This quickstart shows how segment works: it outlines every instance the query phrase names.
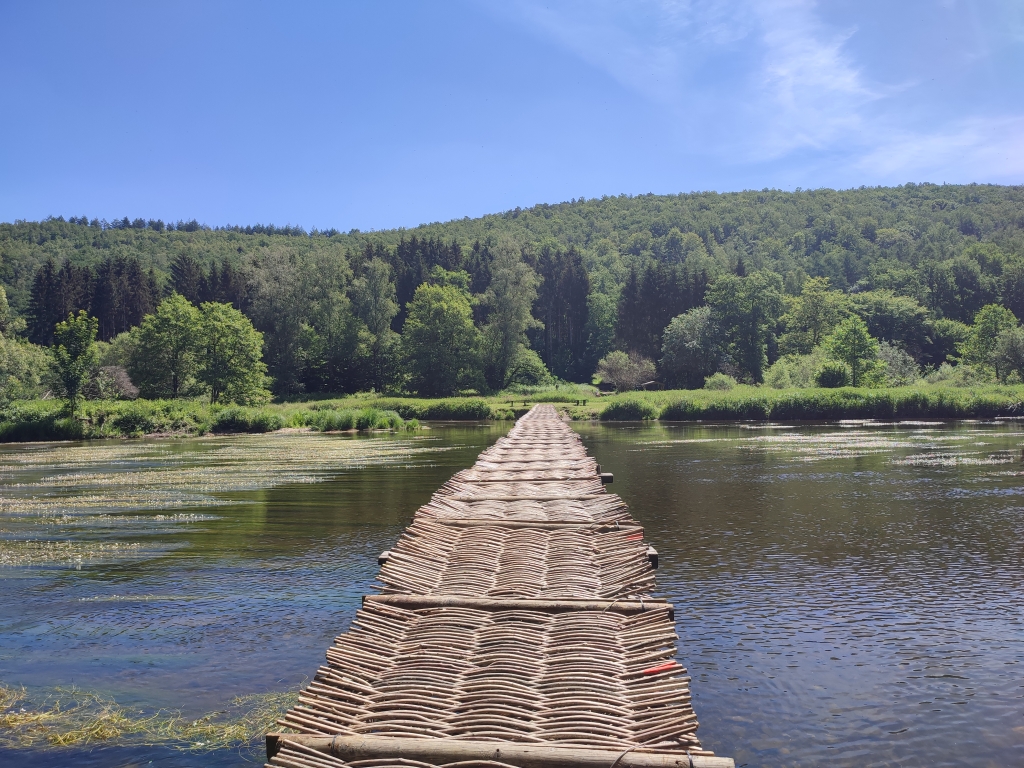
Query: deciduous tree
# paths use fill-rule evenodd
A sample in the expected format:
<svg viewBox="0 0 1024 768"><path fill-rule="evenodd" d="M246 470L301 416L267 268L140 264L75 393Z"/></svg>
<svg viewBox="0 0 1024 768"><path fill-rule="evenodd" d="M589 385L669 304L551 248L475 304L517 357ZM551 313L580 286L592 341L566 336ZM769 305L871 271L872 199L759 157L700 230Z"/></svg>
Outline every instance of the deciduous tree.
<svg viewBox="0 0 1024 768"><path fill-rule="evenodd" d="M96 362L97 356L95 345L99 322L94 318L89 317L85 310L80 310L78 315L69 315L67 320L56 324L54 332L54 343L52 350L55 379L68 403L68 408L72 416L76 414L79 397L82 389L89 377Z"/></svg>
<svg viewBox="0 0 1024 768"><path fill-rule="evenodd" d="M473 323L469 294L454 285L420 284L408 308L408 315L403 327L402 344L415 390L425 396L440 396L453 394L464 388L472 387L480 381L479 332Z"/></svg>
<svg viewBox="0 0 1024 768"><path fill-rule="evenodd" d="M129 374L144 398L173 398L192 393L199 368L197 350L199 346L200 311L181 295L175 293L160 303L154 314L146 316L137 330L137 342L131 346L131 357L128 368Z"/></svg>
<svg viewBox="0 0 1024 768"><path fill-rule="evenodd" d="M873 361L877 360L879 351L879 342L871 336L865 323L859 317L853 316L841 322L823 343L826 352L832 359L846 364L850 370L852 386L860 386L863 381L865 372Z"/></svg>
<svg viewBox="0 0 1024 768"><path fill-rule="evenodd" d="M270 393L266 388L268 367L262 361L263 335L254 328L250 320L229 304L208 302L202 305L198 338L201 355L198 379L209 387L211 403L215 403L222 399L242 404L255 404L268 401Z"/></svg>

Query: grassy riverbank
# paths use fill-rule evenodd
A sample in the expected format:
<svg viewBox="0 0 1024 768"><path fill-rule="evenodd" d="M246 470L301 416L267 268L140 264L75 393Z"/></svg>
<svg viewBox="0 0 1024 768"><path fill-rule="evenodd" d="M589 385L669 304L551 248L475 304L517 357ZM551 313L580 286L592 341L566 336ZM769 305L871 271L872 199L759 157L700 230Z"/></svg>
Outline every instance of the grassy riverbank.
<svg viewBox="0 0 1024 768"><path fill-rule="evenodd" d="M775 389L740 385L729 391L685 390L628 393L598 396L582 388L549 389L528 394L436 399L383 397L365 394L306 402L275 403L261 408L210 405L199 401L184 400L86 401L75 419L67 417L58 401L18 401L0 409L0 442L223 433L264 433L290 428L330 431L415 430L420 420L511 420L539 402L550 402L575 420L634 421L659 419L664 421L797 420L830 421L844 419L944 419L1024 416L1024 385L1009 386L989 385L963 388L944 385L921 385L901 388Z"/></svg>

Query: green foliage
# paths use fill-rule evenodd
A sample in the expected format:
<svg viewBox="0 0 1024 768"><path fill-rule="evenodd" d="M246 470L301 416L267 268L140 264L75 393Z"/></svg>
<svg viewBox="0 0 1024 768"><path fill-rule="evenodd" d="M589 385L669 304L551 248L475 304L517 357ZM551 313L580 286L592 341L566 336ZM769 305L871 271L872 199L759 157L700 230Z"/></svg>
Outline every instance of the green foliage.
<svg viewBox="0 0 1024 768"><path fill-rule="evenodd" d="M823 343L824 350L831 358L844 364L849 368L852 386L860 386L865 374L878 356L879 342L869 334L867 326L859 317L853 316L841 322Z"/></svg>
<svg viewBox="0 0 1024 768"><path fill-rule="evenodd" d="M12 400L29 399L40 396L43 392L46 374L50 359L44 349L33 344L13 339L0 334L0 403L8 402Z"/></svg>
<svg viewBox="0 0 1024 768"><path fill-rule="evenodd" d="M612 403L602 411L600 417L602 421L628 421L653 420L658 418L659 411L652 403L639 399L623 399Z"/></svg>
<svg viewBox="0 0 1024 768"><path fill-rule="evenodd" d="M850 298L841 291L831 290L829 278L811 278L805 282L800 295L787 301L787 311L780 320L787 330L779 340L779 347L784 353L795 354L809 354L833 329L849 312Z"/></svg>
<svg viewBox="0 0 1024 768"><path fill-rule="evenodd" d="M704 382L703 388L707 390L720 391L729 391L737 386L736 380L732 377L720 372L718 372L706 378Z"/></svg>
<svg viewBox="0 0 1024 768"><path fill-rule="evenodd" d="M837 360L824 360L814 374L814 382L817 387L824 388L838 388L850 386L852 379L849 366L844 362Z"/></svg>
<svg viewBox="0 0 1024 768"><path fill-rule="evenodd" d="M67 320L56 324L54 331L54 345L52 349L54 374L55 381L62 395L67 399L69 412L72 417L76 415L79 396L94 367L97 357L95 342L98 329L98 320L91 318L82 309L77 316L69 315Z"/></svg>
<svg viewBox="0 0 1024 768"><path fill-rule="evenodd" d="M692 309L672 319L663 336L661 371L668 385L692 389L702 386L706 378L718 369L721 356L720 333L710 307L706 306Z"/></svg>
<svg viewBox="0 0 1024 768"><path fill-rule="evenodd" d="M276 431L284 427L285 421L281 414L261 409L241 407L231 407L214 413L211 429L215 432L254 433L263 433Z"/></svg>
<svg viewBox="0 0 1024 768"><path fill-rule="evenodd" d="M208 302L202 305L197 338L200 362L198 370L198 379L209 387L211 403L217 403L222 397L231 402L249 405L269 402L270 394L266 387L266 365L262 362L263 335L255 330L248 318L228 304Z"/></svg>
<svg viewBox="0 0 1024 768"><path fill-rule="evenodd" d="M979 310L975 318L968 337L958 348L964 363L982 368L993 368L996 377L1000 378L1000 359L993 357L999 335L1007 329L1018 327L1017 319L1010 310L996 304L989 304Z"/></svg>
<svg viewBox="0 0 1024 768"><path fill-rule="evenodd" d="M537 298L538 276L530 266L523 261L521 250L513 241L503 241L494 249L491 267L491 282L482 300L488 311L488 320L482 331L482 347L485 379L492 390L500 390L512 383L518 360L525 358L521 351L528 346L526 331L544 326L531 315L533 305Z"/></svg>
<svg viewBox="0 0 1024 768"><path fill-rule="evenodd" d="M518 349L514 364L508 374L509 386L517 385L522 386L540 386L547 385L552 381L552 377L537 352L521 344Z"/></svg>
<svg viewBox="0 0 1024 768"><path fill-rule="evenodd" d="M424 283L417 289L404 327L403 346L410 372L413 386L421 395L432 396L452 394L475 383L478 375L480 334L473 323L471 306L468 295L462 290L453 286L432 285Z"/></svg>
<svg viewBox="0 0 1024 768"><path fill-rule="evenodd" d="M893 419L986 418L1024 414L1024 388L957 388L935 387L926 389L914 387L883 389L814 389L779 391L762 388L739 387L731 393L708 393L694 392L681 399L669 403L662 411L659 419L671 421L716 420L768 420L783 421L806 420L820 421L844 419Z"/></svg>
<svg viewBox="0 0 1024 768"><path fill-rule="evenodd" d="M416 429L419 423L414 419L407 422L395 410L384 410L374 407L365 407L358 409L345 408L341 409L326 408L315 411L306 418L306 425L319 432L358 430L363 431Z"/></svg>
<svg viewBox="0 0 1024 768"><path fill-rule="evenodd" d="M356 312L365 325L370 336L368 343L369 353L367 363L369 367L365 378L371 387L380 390L393 384L398 377L398 336L390 327L399 310L391 266L381 258L373 258L364 266L363 275L353 282L351 291Z"/></svg>
<svg viewBox="0 0 1024 768"><path fill-rule="evenodd" d="M306 421L306 425L319 432L345 431L355 429L355 412L349 408L342 410L320 410L313 413Z"/></svg>
<svg viewBox="0 0 1024 768"><path fill-rule="evenodd" d="M0 442L26 442L81 439L85 433L84 427L80 419L65 416L65 411L52 401L30 401L9 405L0 412Z"/></svg>
<svg viewBox="0 0 1024 768"><path fill-rule="evenodd" d="M745 277L733 275L724 275L714 282L708 292L707 300L713 311L717 323L727 340L729 353L741 373L752 382L761 383L767 363L767 346L783 310L782 281L778 275L770 272L760 271Z"/></svg>
<svg viewBox="0 0 1024 768"><path fill-rule="evenodd" d="M985 305L998 303L1021 317L1024 310L1024 192L1019 186L911 184L893 188L621 196L529 208L400 230L344 234L265 226L212 229L190 221L170 229L161 222L44 221L0 224L0 276L10 304L6 317L0 305L0 334L18 334L25 321L35 340L49 343L55 321L83 308L100 321L99 337L107 342L142 319L164 289L173 288L193 302L227 302L244 312L264 336L266 361L277 395L403 389L406 379L394 334L400 332L416 290L423 280L484 296L491 287L493 263L503 241L517 242L523 259L543 278L534 309L548 327L528 337L547 367L560 376L584 379L616 343L651 358L663 356L663 334L671 319L703 305L709 284L716 304L737 273L773 273L791 296L783 323L764 323L759 334L734 322L725 330L729 357L721 369L755 382L778 354L808 352L830 323L823 324L811 298L847 299L874 337L905 350L920 365L939 368L964 340L956 334ZM453 384L444 391L481 388L479 360L472 380ZM489 324L488 306L474 305L476 326ZM506 359L515 359L519 345L505 345ZM363 299L378 296L380 313ZM493 386L499 366L488 369ZM383 320L397 306L386 331Z"/></svg>
<svg viewBox="0 0 1024 768"><path fill-rule="evenodd" d="M131 378L143 397L153 399L187 396L196 392L196 376L199 370L198 350L201 339L201 316L199 310L180 294L174 294L160 303L154 314L146 316L136 331L137 336L131 346L131 353L128 368Z"/></svg>
<svg viewBox="0 0 1024 768"><path fill-rule="evenodd" d="M869 334L874 338L894 344L909 352L917 358L934 361L934 365L943 362L945 350L940 346L935 350L934 332L927 310L911 297L897 295L885 289L853 294L850 299L853 312L865 322Z"/></svg>
<svg viewBox="0 0 1024 768"><path fill-rule="evenodd" d="M885 341L880 341L879 346L879 360L885 365L883 375L886 386L896 387L913 385L921 378L921 370L914 358L904 350Z"/></svg>
<svg viewBox="0 0 1024 768"><path fill-rule="evenodd" d="M608 354L598 363L597 374L601 381L611 383L617 391L631 391L636 389L642 384L652 380L655 374L655 368L654 363L635 352L626 353L618 350Z"/></svg>
<svg viewBox="0 0 1024 768"><path fill-rule="evenodd" d="M1019 382L1024 382L1024 328L1017 326L1001 330L993 349L991 357L995 369L1000 372L1002 382L1015 374Z"/></svg>
<svg viewBox="0 0 1024 768"><path fill-rule="evenodd" d="M820 347L806 355L786 355L778 359L765 373L765 384L775 389L804 388L815 386L815 375L822 363L824 354Z"/></svg>

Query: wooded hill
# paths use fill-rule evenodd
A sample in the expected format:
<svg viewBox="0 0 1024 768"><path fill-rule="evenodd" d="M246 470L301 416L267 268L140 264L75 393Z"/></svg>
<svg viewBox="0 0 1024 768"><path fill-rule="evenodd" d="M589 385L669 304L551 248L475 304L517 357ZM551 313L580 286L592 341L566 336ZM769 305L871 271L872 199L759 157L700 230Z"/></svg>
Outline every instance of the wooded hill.
<svg viewBox="0 0 1024 768"><path fill-rule="evenodd" d="M408 303L434 267L468 273L467 291L483 296L490 283L493 248L512 239L541 279L533 314L545 327L529 331L531 343L553 374L577 381L588 380L600 358L615 347L659 360L662 334L672 318L704 303L707 287L719 277L767 271L778 275L786 295L798 296L809 277L826 277L832 288L853 294L869 294L884 302L903 297L901 312L917 316L918 328L888 334L922 364L937 366L950 350L926 338L937 320L971 323L981 307L997 302L1024 318L1024 187L913 184L892 188L623 196L542 205L481 217L378 232L306 232L300 228L266 226L210 228L193 221L173 224L141 219L106 222L75 217L0 225L0 275L14 313L26 319L28 337L48 344L54 321L81 307L100 319L100 337L107 340L139 323L173 289L193 301L222 300L242 309L266 336L266 359L278 391L348 391L361 385L354 373L305 375L311 332L323 340L340 334L339 317L360 314L350 301L351 291L375 256L391 265L399 309L390 330L401 333ZM486 323L488 308L482 301L472 307L477 324ZM781 353L768 341L768 363ZM360 329L348 328L349 344Z"/></svg>

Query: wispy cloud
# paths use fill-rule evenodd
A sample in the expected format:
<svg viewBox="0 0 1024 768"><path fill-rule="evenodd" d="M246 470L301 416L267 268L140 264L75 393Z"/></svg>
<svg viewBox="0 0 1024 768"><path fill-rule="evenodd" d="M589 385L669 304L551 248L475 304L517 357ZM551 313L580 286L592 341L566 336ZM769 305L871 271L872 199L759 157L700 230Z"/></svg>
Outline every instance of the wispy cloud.
<svg viewBox="0 0 1024 768"><path fill-rule="evenodd" d="M1019 183L1024 174L1024 116L969 118L931 132L898 131L882 139L857 159L854 165L875 177L891 181L924 180L958 182L973 180Z"/></svg>
<svg viewBox="0 0 1024 768"><path fill-rule="evenodd" d="M1008 167L1021 174L1020 150L1024 135L1024 107L1018 116L959 115L936 122L933 113L942 112L941 105L922 106L905 97L924 79L913 76L905 82L882 82L869 76L871 61L857 61L849 43L860 31L855 23L842 28L824 21L822 5L815 0L640 0L626 4L601 0L555 4L520 0L505 11L662 110L680 146L696 147L731 164L775 162L794 153L820 152L843 155L835 161L860 172L934 174L966 157L975 158L976 167L1005 178ZM1001 4L1006 29L999 33L1006 40L1021 35L1024 12Z"/></svg>

